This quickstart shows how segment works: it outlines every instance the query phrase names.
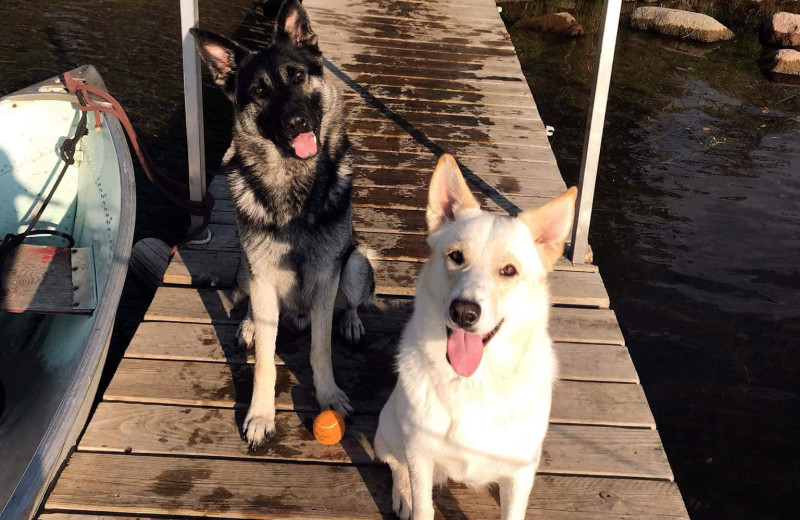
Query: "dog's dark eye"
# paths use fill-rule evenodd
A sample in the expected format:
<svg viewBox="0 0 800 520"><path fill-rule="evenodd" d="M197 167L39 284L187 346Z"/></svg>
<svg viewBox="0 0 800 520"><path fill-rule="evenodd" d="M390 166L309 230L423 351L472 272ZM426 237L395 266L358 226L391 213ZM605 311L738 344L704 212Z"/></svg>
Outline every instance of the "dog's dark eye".
<svg viewBox="0 0 800 520"><path fill-rule="evenodd" d="M292 77L292 82L295 84L300 84L304 81L305 77L305 73L301 70L296 70L298 71L295 71Z"/></svg>
<svg viewBox="0 0 800 520"><path fill-rule="evenodd" d="M500 275L509 277L517 274L517 270L516 269L513 265L509 264L500 269Z"/></svg>
<svg viewBox="0 0 800 520"><path fill-rule="evenodd" d="M462 252L458 250L453 250L448 254L448 258L452 261L457 265L461 265L464 261L464 258Z"/></svg>
<svg viewBox="0 0 800 520"><path fill-rule="evenodd" d="M266 89L262 86L257 84L251 87L250 92L253 97L259 98L264 97L266 93Z"/></svg>

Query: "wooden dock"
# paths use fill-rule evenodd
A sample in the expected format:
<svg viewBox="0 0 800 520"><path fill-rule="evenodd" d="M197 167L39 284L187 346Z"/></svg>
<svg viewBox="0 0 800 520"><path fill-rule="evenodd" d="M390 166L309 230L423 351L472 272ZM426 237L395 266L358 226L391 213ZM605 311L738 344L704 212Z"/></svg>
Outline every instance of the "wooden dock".
<svg viewBox="0 0 800 520"><path fill-rule="evenodd" d="M366 340L356 348L334 338L335 376L358 410L341 445L324 446L314 441L309 425L317 409L308 361L309 336L281 330L278 343L277 438L259 452L250 451L239 435L252 386L252 353L237 349L234 336L242 311L230 301L239 252L231 203L221 176L210 183L217 200L211 244L184 249L174 258L151 305L77 447L46 500L42 520L95 519L105 515L171 517L346 519L391 518L390 473L373 459L371 443L379 412L394 383L393 348L410 308L415 278L427 253L423 224L427 184L438 155L445 150L457 156L486 209L499 212L534 207L565 189L537 109L493 0L305 0L332 78L345 93L350 135L355 148L355 226L360 239L376 251L377 308L365 313ZM563 257L551 278L553 305L551 328L561 367L544 454L530 501L529 519L596 520L687 518L687 514L598 270L590 264L576 266ZM452 485L434 495L441 517L482 520L500 518L497 491L478 491Z"/></svg>

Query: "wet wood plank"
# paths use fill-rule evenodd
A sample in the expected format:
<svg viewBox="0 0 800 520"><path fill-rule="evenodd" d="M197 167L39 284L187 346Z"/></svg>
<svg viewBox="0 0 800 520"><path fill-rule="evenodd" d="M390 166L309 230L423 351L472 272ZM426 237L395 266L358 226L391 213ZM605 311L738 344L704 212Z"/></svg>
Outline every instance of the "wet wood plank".
<svg viewBox="0 0 800 520"><path fill-rule="evenodd" d="M470 142L435 140L424 137L394 137L364 136L350 134L351 141L356 154L360 150L367 150L373 152L381 152L411 154L426 156L434 154L450 153L463 162L468 159L494 159L506 161L529 162L533 163L552 162L553 156L549 148L535 143L529 148L520 147L515 144L507 145L496 143L489 145L482 145Z"/></svg>
<svg viewBox="0 0 800 520"><path fill-rule="evenodd" d="M414 39L420 41L457 44L470 46L514 49L508 33L498 26L472 27L429 19L424 21L398 18L387 12L376 15L357 14L355 24L353 14L338 12L334 10L307 7L309 14L318 23L340 27L344 26L352 34L357 36L390 39Z"/></svg>
<svg viewBox="0 0 800 520"><path fill-rule="evenodd" d="M437 125L427 124L424 130L416 128L413 123L401 121L396 122L389 120L384 116L384 120L368 119L350 119L348 126L348 135L387 137L405 137L416 130L424 133L428 140L434 143L440 142L485 143L493 143L504 146L541 147L542 134L528 131L498 130L475 126L469 127L461 127L441 123Z"/></svg>
<svg viewBox="0 0 800 520"><path fill-rule="evenodd" d="M349 89L341 92L346 105L360 105L365 104L383 110L389 110L396 116L413 113L426 112L442 117L442 123L446 123L451 120L458 121L465 117L470 117L485 120L495 121L511 125L518 122L524 125L529 125L535 122L542 122L538 112L526 110L517 106L495 106L489 107L479 102L467 103L450 103L445 100L437 100L421 99L400 93L382 95L377 95L373 92L359 92Z"/></svg>
<svg viewBox="0 0 800 520"><path fill-rule="evenodd" d="M477 141L489 138L514 142L529 138L534 134L540 134L544 125L538 120L517 120L505 118L492 118L488 116L452 113L437 113L415 110L411 107L398 111L377 103L371 103L361 98L349 97L345 104L348 114L347 131L362 131L366 129L366 124L382 123L399 125L404 131L415 130L426 133L429 137L439 139L474 137ZM455 136L444 133L448 128Z"/></svg>
<svg viewBox="0 0 800 520"><path fill-rule="evenodd" d="M467 166L462 165L462 169L472 193L482 199L492 196L496 193L505 197L513 197L517 200L528 201L524 208L532 208L566 191L565 182L552 174L556 166L531 166L517 163L512 170L514 174L495 175L494 173L477 174ZM415 166L376 164L369 163L374 154L381 153L372 151L369 155L353 157L357 161L366 160L368 164L353 165L354 203L356 207L365 202L364 197L360 192L363 186L383 186L395 188L404 188L415 202L414 209L423 210L427 203L427 190L437 159L435 155L425 157ZM226 184L225 176L217 175L209 184L208 188L218 202L231 200Z"/></svg>
<svg viewBox="0 0 800 520"><path fill-rule="evenodd" d="M344 67L333 76L342 83L341 88L350 88L355 85L370 90L374 87L392 87L399 88L406 92L414 91L420 94L417 99L425 99L458 102L470 101L486 105L515 106L509 102L515 99L520 102L532 99L527 83L489 79L477 79L463 80L459 78L436 77L436 75L406 75L384 74L382 70L366 69L370 72L358 72L351 67ZM546 135L540 134L536 140L544 140ZM332 63L329 68L337 66Z"/></svg>
<svg viewBox="0 0 800 520"><path fill-rule="evenodd" d="M121 512L131 514L183 515L228 518L274 519L281 518L326 520L332 518L365 519L391 518L391 476L385 468L344 466L270 463L230 460L213 460L113 454L77 453L70 460L46 504L49 510L88 512ZM687 518L676 484L666 481L539 475L530 497L528 513L533 518L545 520L646 520ZM434 497L438 518L499 519L499 509L495 496L485 491L476 491L457 486L449 486Z"/></svg>
<svg viewBox="0 0 800 520"><path fill-rule="evenodd" d="M326 446L316 441L312 432L313 414L288 412L278 412L276 418L277 436L266 447L252 451L242 439L240 434L243 417L241 411L212 408L185 408L173 406L102 403L96 411L92 422L81 440L79 447L80 451L91 451L221 458L255 458L312 462L379 464L374 455L373 445L377 416L356 416L348 421L345 437L338 445ZM672 479L672 472L664 454L658 434L655 430L552 424L548 432L539 471L544 473Z"/></svg>
<svg viewBox="0 0 800 520"><path fill-rule="evenodd" d="M248 406L252 390L252 369L249 365L133 359L124 357L104 395L104 401L114 401L193 406L223 407ZM556 384L551 415L552 422L579 424L654 428L654 422L640 385L574 381L564 380ZM358 413L377 414L387 399L395 381L395 373L366 371L361 367L352 370L342 369L336 371L336 381L349 396ZM277 366L276 409L316 413L319 409L314 396L310 367L304 364L299 366Z"/></svg>
<svg viewBox="0 0 800 520"><path fill-rule="evenodd" d="M165 322L145 322L140 324L125 352L126 358L213 362L235 364L254 363L254 351L240 348L236 341L236 326ZM618 345L562 343L555 337L554 349L559 363L559 375L565 379L604 382L617 382L638 383L639 379L626 348ZM353 368L368 366L378 369L392 370L394 364L395 349L399 338L395 332L369 332L359 345L351 346L338 337L334 339L334 366ZM276 364L299 365L308 361L310 337L307 332L301 333L282 327L277 340Z"/></svg>
<svg viewBox="0 0 800 520"><path fill-rule="evenodd" d="M400 209L423 212L427 204L427 189L397 187L390 185L369 185L359 180L352 193L352 201L355 211L365 208L385 209L392 210ZM541 206L566 190L559 188L546 192L547 187L542 188L543 195L522 191L516 193L502 192L488 183L481 182L472 193L483 209L492 213L517 215L520 211ZM215 205L215 211L232 213L234 207L230 199L220 198ZM513 188L518 185L519 181L509 178L492 179L498 188ZM215 184L212 194L220 191ZM419 231L424 232L426 228L422 226Z"/></svg>
<svg viewBox="0 0 800 520"><path fill-rule="evenodd" d="M481 3L457 0L443 0L439 2L430 2L426 0L394 0L390 3L383 4L366 0L308 0L308 8L325 9L335 12L346 12L353 15L373 15L390 14L398 18L414 20L445 20L453 24L464 23L470 26L482 24L497 26L502 24L497 10L493 2L485 2Z"/></svg>

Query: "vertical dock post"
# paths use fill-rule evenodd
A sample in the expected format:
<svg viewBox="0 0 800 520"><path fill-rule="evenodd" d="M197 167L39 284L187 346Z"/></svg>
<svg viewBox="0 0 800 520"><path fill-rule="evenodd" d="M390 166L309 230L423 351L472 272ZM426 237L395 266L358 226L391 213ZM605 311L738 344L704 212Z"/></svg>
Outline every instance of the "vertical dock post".
<svg viewBox="0 0 800 520"><path fill-rule="evenodd" d="M579 184L579 191L573 225L571 244L571 261L576 264L585 264L588 245L588 237L603 131L621 8L622 0L604 0L598 51L595 62L595 75L587 121Z"/></svg>
<svg viewBox="0 0 800 520"><path fill-rule="evenodd" d="M190 198L194 201L202 201L205 195L206 185L206 176L204 146L203 111L201 80L201 64L196 50L194 38L188 30L196 26L199 20L199 13L198 0L180 0L184 90L186 121ZM197 229L202 223L202 217L192 215L191 230Z"/></svg>

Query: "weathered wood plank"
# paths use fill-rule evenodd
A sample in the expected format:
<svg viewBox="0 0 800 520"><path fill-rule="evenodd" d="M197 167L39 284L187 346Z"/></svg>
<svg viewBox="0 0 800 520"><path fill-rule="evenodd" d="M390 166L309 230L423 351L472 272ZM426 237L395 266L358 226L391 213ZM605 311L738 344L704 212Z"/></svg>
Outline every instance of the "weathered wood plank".
<svg viewBox="0 0 800 520"><path fill-rule="evenodd" d="M401 38L442 43L455 43L463 45L497 47L514 49L507 33L499 26L480 28L472 27L429 19L425 21L404 19L386 16L390 13L383 13L379 15L359 15L357 24L353 24L353 19L350 13L340 13L327 9L307 8L315 24L325 24L340 27L345 26L354 34L365 37L386 38L392 39Z"/></svg>
<svg viewBox="0 0 800 520"><path fill-rule="evenodd" d="M377 416L356 416L349 420L345 436L339 445L325 446L315 440L312 432L313 414L279 411L276 417L277 435L267 446L254 452L241 439L242 414L230 409L186 408L172 406L107 403L100 404L79 445L80 451L92 451L222 458L238 458L253 457L281 460L368 464L380 463L375 459L373 447ZM594 427L554 424L550 428L544 444L540 472L559 474L653 478L672 480L672 474L656 431L627 428Z"/></svg>
<svg viewBox="0 0 800 520"><path fill-rule="evenodd" d="M482 104L490 105L497 104L509 106L509 101L515 99L522 104L533 99L525 82L480 79L464 80L457 78L436 77L435 75L404 75L384 74L382 70L374 70L370 72L344 72L353 69L343 65L341 74L335 76L345 84L351 86L355 84L368 89L375 87L397 87L406 91L410 89L421 92L419 99L442 100L449 100L452 95L456 100L465 101L473 100ZM540 134L537 139L544 139L546 135ZM463 99L459 95L469 95Z"/></svg>
<svg viewBox="0 0 800 520"><path fill-rule="evenodd" d="M410 246L405 243L407 238L418 238L418 235L395 235L367 234L361 237L361 242L375 251L380 260L373 260L372 264L375 274L376 294L395 296L413 296L415 292L415 285L424 259ZM186 250L174 256L164 276L164 283L209 286L234 287L236 283L236 257L228 257L226 252ZM609 306L609 298L599 274L595 272L557 270L549 275L552 304L590 306L605 308ZM388 236L395 242L393 246L378 240Z"/></svg>
<svg viewBox="0 0 800 520"><path fill-rule="evenodd" d="M123 358L104 396L104 400L115 401L194 406L231 407L237 404L248 406L252 390L252 369L249 365L151 360ZM562 423L654 428L654 422L641 387L630 384L560 381L556 386L551 414L551 421ZM365 371L361 368L338 370L337 381L342 389L347 392L355 409L360 413L377 414L387 399L395 381L395 374L390 371ZM318 412L318 405L314 397L310 368L306 364L298 366L279 365L277 369L276 404L277 409L307 412Z"/></svg>
<svg viewBox="0 0 800 520"><path fill-rule="evenodd" d="M488 62L495 58L505 58L509 60L516 57L516 53L513 47L507 46L485 45L476 45L462 39L446 42L429 39L416 39L409 35L404 37L380 36L365 34L356 34L357 31L338 28L332 29L323 28L315 29L319 36L320 49L340 44L353 48L364 47L378 54L393 50L402 50L407 52L451 58L456 61L468 63L478 61Z"/></svg>
<svg viewBox="0 0 800 520"><path fill-rule="evenodd" d="M354 207L353 223L355 231L370 232L381 232L426 234L426 224L424 212L417 210L408 210L393 208L374 208ZM211 223L231 225L235 224L235 216L233 204L230 200L217 200L212 214Z"/></svg>
<svg viewBox="0 0 800 520"><path fill-rule="evenodd" d="M391 476L386 468L272 463L231 460L181 459L149 456L85 453L77 453L71 458L45 506L45 511L116 512L131 514L186 515L224 518L328 520L332 518L365 519L391 518ZM539 475L531 494L528 513L533 518L545 520L651 520L687 517L676 484L666 481ZM434 496L438 518L457 518L491 520L499 519L499 509L495 496L486 491L474 491L452 484Z"/></svg>
<svg viewBox="0 0 800 520"><path fill-rule="evenodd" d="M639 378L629 353L627 347L619 345L608 345L554 342L554 348L559 364L559 376L563 379L605 382L616 382L639 383Z"/></svg>
<svg viewBox="0 0 800 520"><path fill-rule="evenodd" d="M530 91L522 75L513 70L513 64L504 69L487 70L480 66L472 67L468 65L437 62L426 62L415 59L374 55L359 55L355 49L347 50L343 49L338 52L329 53L328 58L334 66L347 76L341 78L346 81L351 80L368 84L377 82L370 76L403 78L408 80L410 85L412 81L436 79L440 81L453 82L460 88L468 88L474 91L476 87L484 88L488 91L515 93L528 97Z"/></svg>
<svg viewBox="0 0 800 520"><path fill-rule="evenodd" d="M427 185L430 179L430 172L422 171L412 173L404 170L371 168L356 168L352 201L355 208L368 207L393 209L424 210L427 204ZM566 187L561 180L516 178L511 176L487 176L482 179L468 175L473 194L485 210L497 213L516 213L520 210L535 208L566 191ZM217 177L210 185L209 190L213 193L221 195L217 200L216 211L232 211L233 207L222 180ZM529 183L535 187L524 188Z"/></svg>
<svg viewBox="0 0 800 520"><path fill-rule="evenodd" d="M464 174L473 194L481 201L498 196L510 198L521 202L524 209L533 208L562 193L567 189L563 180L553 175L556 166L536 166L532 168L517 163L517 175L497 175L493 173L477 175L465 167ZM423 210L427 203L427 190L437 157L432 155L425 158L424 163L416 167L394 166L375 164L355 165L353 169L355 186L353 202L355 206L368 204L377 205L375 201L365 200L369 197L361 193L363 186L377 187L382 186L393 188L385 193L389 195L396 192L403 193L407 200L406 206L413 202L413 208ZM226 185L225 176L217 175L209 184L208 188L218 202L230 200L230 195ZM503 205L496 202L490 209ZM356 161L364 157L356 156Z"/></svg>
<svg viewBox="0 0 800 520"><path fill-rule="evenodd" d="M502 23L497 10L492 2L485 2L481 4L464 2L457 0L444 0L440 2L430 2L423 0L395 0L385 5L367 0L307 0L309 8L313 8L321 10L326 9L332 12L346 12L352 16L374 15L389 14L398 18L423 21L428 20L449 21L454 24L464 22L469 26L482 24L496 26Z"/></svg>
<svg viewBox="0 0 800 520"><path fill-rule="evenodd" d="M494 131L476 127L455 127L444 124L434 125L429 123L424 130L424 134L430 142L436 143L445 141L449 142L476 143L492 143L505 146L540 147L538 141L545 136L540 132L519 131L515 132L508 130ZM380 137L405 137L409 135L409 130L414 131L411 124L402 123L406 128L384 116L384 120L350 118L348 126L348 135L354 135Z"/></svg>
<svg viewBox="0 0 800 520"><path fill-rule="evenodd" d="M125 356L130 358L212 362L235 364L254 363L254 354L252 349L245 350L236 343L236 326L164 322L145 322L140 324L125 352ZM559 374L565 379L604 382L617 382L638 383L639 379L626 348L618 345L582 344L555 342L554 347L559 363ZM348 346L338 338L334 339L334 365L338 367L359 368L368 367L392 369L398 336L396 332L368 333L359 346ZM310 342L309 333L300 333L282 328L278 335L276 363L297 366L307 362Z"/></svg>
<svg viewBox="0 0 800 520"><path fill-rule="evenodd" d="M392 186L366 186L362 185L355 188L352 195L353 208L402 209L424 212L427 202L427 191L420 189L397 188ZM540 206L565 190L543 196L515 193L502 193L487 184L480 190L475 190L473 194L484 210L498 214L509 214L516 215L522 210ZM228 211L233 209L232 204L224 202L230 199L220 199L218 203L219 207L217 211ZM507 178L499 181L499 185L514 186L514 181Z"/></svg>
<svg viewBox="0 0 800 520"><path fill-rule="evenodd" d="M203 288L173 287L165 286L158 289L144 317L145 321L160 321L211 324L237 324L243 316L245 309L243 305L236 308L232 300L232 291ZM553 307L551 311L550 334L559 341L580 343L625 344L613 311L600 309ZM368 333L373 332L399 331L407 319L412 308L410 299L376 298L376 309L363 309L360 314Z"/></svg>
<svg viewBox="0 0 800 520"><path fill-rule="evenodd" d="M148 516L136 515L127 515L123 516L116 514L111 515L100 513L90 514L92 513L45 513L36 517L40 520L163 520L169 517L161 517L157 518Z"/></svg>
<svg viewBox="0 0 800 520"><path fill-rule="evenodd" d="M424 133L432 138L439 139L474 137L479 142L487 138L513 142L525 140L535 134L541 134L544 125L539 121L523 121L498 118L494 119L487 115L438 114L407 109L400 112L367 102L361 98L348 98L346 104L348 116L347 127L349 131L365 131L369 129L368 124L383 123L387 125L394 124L398 125L407 133L414 130ZM449 128L451 134L446 133Z"/></svg>
<svg viewBox="0 0 800 520"><path fill-rule="evenodd" d="M452 117L454 121L464 117L472 117L480 119L490 118L491 121L504 121L510 124L517 122L527 125L537 122L541 123L541 119L538 113L519 106L511 106L499 105L490 107L478 102L468 103L451 103L446 100L436 100L422 99L394 91L388 92L384 95L378 95L374 92L362 91L357 93L351 89L341 91L346 105L361 105L366 104L382 110L389 110L394 115L402 117L406 114L426 112L440 116L445 124Z"/></svg>
<svg viewBox="0 0 800 520"><path fill-rule="evenodd" d="M369 233L365 234L358 233L361 243L376 252L371 264L375 270L376 294L399 296L413 296L415 286L427 247L420 235L405 235ZM241 254L239 250L223 247L219 241L216 249L183 249L173 256L162 281L166 284L223 287L234 287L236 283L236 272ZM572 263L562 257L556 265L556 271L550 275L550 282L554 289L553 303L561 305L577 305L603 307L608 307L608 298L597 270L590 268L574 268ZM215 233L220 227L214 226ZM567 274L573 272L580 274Z"/></svg>
<svg viewBox="0 0 800 520"><path fill-rule="evenodd" d="M338 79L334 83L342 90L345 97L353 97L357 96L368 99L371 103L380 102L384 100L398 102L413 100L441 105L465 105L457 112L462 113L477 110L483 113L497 111L501 115L509 117L520 112L519 107L528 105L533 100L522 96L490 92L472 92L464 90L452 90L421 87L412 90L400 85L389 85L379 84L377 80L369 83L357 82L346 76L341 77L333 75ZM529 114L524 119L533 120L539 116ZM390 83L388 80L379 83Z"/></svg>
<svg viewBox="0 0 800 520"><path fill-rule="evenodd" d="M366 39L361 42L353 44L332 40L321 42L321 48L327 56L324 66L332 73L343 77L347 75L338 64L367 63L372 59L376 59L376 63L402 60L401 63L418 64L432 69L451 70L453 66L458 66L465 70L482 70L488 74L503 78L511 78L518 77L521 73L515 57L509 56L496 56L487 61L478 56L473 56L450 52L446 53L440 53L435 51L421 50L410 52L405 48L399 47L372 39L374 45L370 45Z"/></svg>
<svg viewBox="0 0 800 520"><path fill-rule="evenodd" d="M529 204L533 207L544 203L550 199L562 194L567 188L561 179L552 179L549 174L541 178L527 177L524 173L518 176L509 175L505 176L485 175L478 177L469 176L471 189L477 196L485 196L494 192L507 196L513 196L521 202L530 199ZM413 190L417 192L416 200L420 202L427 202L427 193L432 172L424 171L414 171L391 169L355 167L353 181L355 194L359 194L362 187L389 187L396 189Z"/></svg>
<svg viewBox="0 0 800 520"><path fill-rule="evenodd" d="M224 251L183 249L174 255L163 277L163 283L167 284L209 287L234 287L236 283L236 274L240 256L239 251ZM376 293L384 295L409 296L414 294L416 280L421 266L412 262L389 262L373 260L376 279ZM553 280L559 279L561 271L571 271L595 273L597 268L575 269L566 259L562 258L555 267L557 272L552 275ZM607 297L594 282L592 286L599 307L607 307ZM579 283L579 278L568 282L569 287L575 288L574 283Z"/></svg>
<svg viewBox="0 0 800 520"><path fill-rule="evenodd" d="M372 233L358 234L361 243L375 252L376 259L372 262L376 281L376 293L380 295L410 296L414 294L415 285L427 247L419 235L396 235ZM165 274L164 283L171 283L235 287L235 261L229 259L213 263L225 257L220 254L205 256L207 252L238 248L238 240L225 242L222 234L217 232L220 226L215 226L211 247L192 253L187 249L180 253L179 257L173 259ZM548 274L552 302L556 305L573 305L605 308L609 306L609 298L598 272L558 270ZM233 231L235 226L226 226Z"/></svg>
<svg viewBox="0 0 800 520"><path fill-rule="evenodd" d="M515 144L508 145L496 143L493 144L437 140L421 136L395 137L365 136L350 134L353 147L357 154L359 150L375 152L414 154L426 156L450 153L463 162L468 159L494 159L506 161L528 162L533 163L552 162L553 156L550 148L535 143L530 148L522 148Z"/></svg>
<svg viewBox="0 0 800 520"><path fill-rule="evenodd" d="M365 233L378 233L426 235L425 211L394 208L373 208L357 206L354 208L353 221L354 229L358 234ZM218 200L211 218L211 224L234 225L236 219L231 201ZM574 264L563 255L556 261L555 270L598 272L598 267L590 263L580 264ZM198 246L190 246L188 250L203 250ZM586 262L592 262L591 247Z"/></svg>

